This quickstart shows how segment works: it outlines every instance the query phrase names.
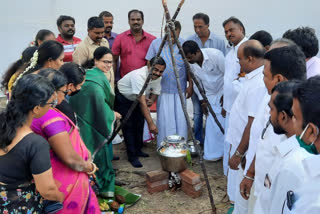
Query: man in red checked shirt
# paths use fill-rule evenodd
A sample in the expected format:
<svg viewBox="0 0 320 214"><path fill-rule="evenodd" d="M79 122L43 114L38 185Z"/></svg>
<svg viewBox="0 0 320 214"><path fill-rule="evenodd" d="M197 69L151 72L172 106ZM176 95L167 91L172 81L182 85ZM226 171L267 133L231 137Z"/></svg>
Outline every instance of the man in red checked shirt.
<svg viewBox="0 0 320 214"><path fill-rule="evenodd" d="M75 20L73 17L69 16L62 15L58 18L57 23L58 29L60 33L56 39L56 41L60 42L64 47L64 57L63 61L66 62L72 62L73 60L72 55L76 47L81 41L81 39L74 36L75 32Z"/></svg>

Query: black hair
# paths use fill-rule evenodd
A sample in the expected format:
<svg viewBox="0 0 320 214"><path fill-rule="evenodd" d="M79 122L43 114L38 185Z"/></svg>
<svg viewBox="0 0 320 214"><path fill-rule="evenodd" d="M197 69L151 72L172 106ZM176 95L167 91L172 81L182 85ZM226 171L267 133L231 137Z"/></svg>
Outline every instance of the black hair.
<svg viewBox="0 0 320 214"><path fill-rule="evenodd" d="M55 34L51 31L46 29L41 29L41 31L40 29L36 35L34 43L35 43L35 46L39 46L38 41L38 40L43 41L44 41L45 37L47 37L47 36L52 34L53 35Z"/></svg>
<svg viewBox="0 0 320 214"><path fill-rule="evenodd" d="M242 22L237 18L233 16L224 21L222 25L223 25L224 28L226 24L227 25L229 22L233 22L233 23L238 25L243 28L243 35L245 35L245 28Z"/></svg>
<svg viewBox="0 0 320 214"><path fill-rule="evenodd" d="M51 59L52 60L56 60L64 51L63 45L60 43L56 41L50 40L51 41L46 41L40 45L40 46L38 49L38 57L36 66L33 69L33 71L35 71L43 67L45 63L46 62Z"/></svg>
<svg viewBox="0 0 320 214"><path fill-rule="evenodd" d="M265 50L265 49L261 47L262 48L260 48L256 46L249 45L245 45L243 49L243 53L246 58L250 56L257 58L262 58L262 59L264 58Z"/></svg>
<svg viewBox="0 0 320 214"><path fill-rule="evenodd" d="M95 60L100 60L103 56L107 54L111 54L112 56L112 52L109 48L105 47L98 47L94 52L94 54L93 55Z"/></svg>
<svg viewBox="0 0 320 214"><path fill-rule="evenodd" d="M179 29L181 32L182 27L181 29L181 23L177 20L174 21L175 29Z"/></svg>
<svg viewBox="0 0 320 214"><path fill-rule="evenodd" d="M202 19L206 25L209 25L210 19L208 15L203 13L198 13L194 15L192 19L194 20L197 19Z"/></svg>
<svg viewBox="0 0 320 214"><path fill-rule="evenodd" d="M0 149L6 151L7 146L10 145L16 134L17 129L24 125L28 117L29 112L37 105L44 106L50 98L54 92L54 88L52 84L45 78L35 74L29 74L31 75L26 75L19 79L16 85L13 89L11 98L4 111L0 112Z"/></svg>
<svg viewBox="0 0 320 214"><path fill-rule="evenodd" d="M108 17L112 17L113 19L113 15L108 11L103 11L99 14L99 18Z"/></svg>
<svg viewBox="0 0 320 214"><path fill-rule="evenodd" d="M131 13L140 13L141 15L142 20L144 20L144 15L142 11L135 9L131 10L128 12L128 20L130 20L130 17Z"/></svg>
<svg viewBox="0 0 320 214"><path fill-rule="evenodd" d="M160 65L164 65L166 68L166 63L164 59L161 57L153 57L150 61L150 65L154 65L152 64L158 65L156 64Z"/></svg>
<svg viewBox="0 0 320 214"><path fill-rule="evenodd" d="M303 53L299 47L295 45L290 45L292 46L288 46L277 48L275 48L267 52L264 57L265 59L270 61L270 68L272 76L277 75L275 74L280 74L286 78L286 79L291 80L295 79L298 80L305 80L306 78L306 66L305 57Z"/></svg>
<svg viewBox="0 0 320 214"><path fill-rule="evenodd" d="M262 30L256 32L248 39L253 40L251 39L258 40L264 47L269 46L270 46L273 40L272 36L271 35L271 34L266 31Z"/></svg>
<svg viewBox="0 0 320 214"><path fill-rule="evenodd" d="M283 37L291 40L295 42L302 50L307 58L312 58L310 57L316 56L319 50L319 43L314 29L309 27L302 27L295 29L286 31L283 35Z"/></svg>
<svg viewBox="0 0 320 214"><path fill-rule="evenodd" d="M272 93L277 92L278 92L278 94L275 98L274 100L274 104L276 108L278 113L284 111L290 118L293 116L292 109L293 98L292 93L293 91L301 81L295 80L291 80L293 81L283 81L279 83L272 89Z"/></svg>
<svg viewBox="0 0 320 214"><path fill-rule="evenodd" d="M82 83L85 78L85 70L79 65L75 63L69 62L70 63L66 63L60 67L62 68L58 69L65 75L67 79L67 83L73 83L74 85L75 86L81 83Z"/></svg>
<svg viewBox="0 0 320 214"><path fill-rule="evenodd" d="M22 53L22 54L21 58L12 64L4 74L2 77L3 79L1 83L2 87L6 89L8 89L8 84L12 75L16 73L19 70L23 71L26 68L22 68L29 62L32 57L34 53L38 48L39 47L33 46L25 49Z"/></svg>
<svg viewBox="0 0 320 214"><path fill-rule="evenodd" d="M95 28L104 28L104 24L102 18L100 18L96 16L92 17L91 16L88 20L87 25L88 30L91 30Z"/></svg>
<svg viewBox="0 0 320 214"><path fill-rule="evenodd" d="M184 42L182 46L183 50L186 55L189 53L192 54L196 54L196 52L200 50L199 46L198 45L195 41L191 40L187 40L189 41Z"/></svg>
<svg viewBox="0 0 320 214"><path fill-rule="evenodd" d="M311 122L315 124L318 127L320 127L320 92L319 94L320 88L320 76L314 76L303 82L296 87L296 88L293 92L293 98L297 99L300 105L301 110L303 118L303 126L302 128L306 127L307 124Z"/></svg>
<svg viewBox="0 0 320 214"><path fill-rule="evenodd" d="M41 69L38 75L45 77L53 84L56 91L68 83L66 76L60 71L54 69L48 68L44 68L46 69Z"/></svg>
<svg viewBox="0 0 320 214"><path fill-rule="evenodd" d="M67 20L69 20L73 21L74 25L75 23L75 19L73 17L64 15L61 15L57 20L57 26L60 27L62 23L63 22Z"/></svg>

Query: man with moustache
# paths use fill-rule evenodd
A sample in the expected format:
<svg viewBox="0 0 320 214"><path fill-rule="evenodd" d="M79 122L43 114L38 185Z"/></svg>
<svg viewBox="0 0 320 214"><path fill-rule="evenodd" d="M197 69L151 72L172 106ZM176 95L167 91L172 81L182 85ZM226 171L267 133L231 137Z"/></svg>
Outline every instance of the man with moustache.
<svg viewBox="0 0 320 214"><path fill-rule="evenodd" d="M196 42L200 48L214 48L219 50L225 55L226 51L225 47L225 43L223 39L219 37L209 30L210 19L208 15L203 13L198 13L193 16L193 22L195 34L191 35L187 40L191 40ZM193 107L194 130L195 138L203 145L204 141L203 136L203 112L202 112L198 96L194 93L191 98L192 99Z"/></svg>
<svg viewBox="0 0 320 214"><path fill-rule="evenodd" d="M77 46L81 41L81 39L77 37L74 36L75 32L75 20L73 17L69 16L61 15L57 20L57 26L60 33L56 39L56 41L60 42L64 47L64 57L63 61L66 62L72 62L72 55L74 51Z"/></svg>
<svg viewBox="0 0 320 214"><path fill-rule="evenodd" d="M226 38L232 45L228 53L225 58L225 69L223 93L223 105L222 114L225 118L225 137L228 133L228 123L231 109L232 105L236 98L241 87L240 75L240 67L239 60L237 57L237 53L238 49L243 42L247 41L247 38L245 36L245 28L241 21L235 17L231 17L222 23L224 28ZM228 163L230 148L230 142L224 140L224 151L223 160L224 172L227 176L228 169ZM235 192L228 190L228 195L232 205L235 200ZM229 182L235 183L236 176L231 177L229 176L227 177L234 180ZM239 79L236 86L233 84L235 79Z"/></svg>
<svg viewBox="0 0 320 214"><path fill-rule="evenodd" d="M130 30L128 30L118 35L115 40L112 47L112 51L114 55L114 69L115 71L120 56L120 79L128 73L136 69L138 69L146 65L147 61L145 57L151 43L156 37L146 32L142 28L144 21L144 16L143 12L135 9L128 12L128 21L130 26Z"/></svg>
<svg viewBox="0 0 320 214"><path fill-rule="evenodd" d="M108 40L110 48L111 49L115 39L116 38L118 34L113 32L112 31L114 20L113 16L110 12L106 11L104 11L99 14L99 18L101 18L103 20L105 29L105 34L104 38Z"/></svg>
<svg viewBox="0 0 320 214"><path fill-rule="evenodd" d="M90 68L93 67L93 54L96 48L102 46L109 48L109 44L107 40L104 38L104 30L105 32L103 20L98 17L95 16L88 19L88 25L87 23L88 36L80 43L76 49L73 54L73 62L74 62L86 68Z"/></svg>

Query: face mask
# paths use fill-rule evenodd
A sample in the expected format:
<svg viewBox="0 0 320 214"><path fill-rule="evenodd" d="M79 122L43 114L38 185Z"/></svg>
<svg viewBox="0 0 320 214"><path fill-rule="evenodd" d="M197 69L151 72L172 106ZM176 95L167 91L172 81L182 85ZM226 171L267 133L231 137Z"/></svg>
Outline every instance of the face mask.
<svg viewBox="0 0 320 214"><path fill-rule="evenodd" d="M68 96L73 96L77 94L77 93L81 91L79 90L77 90L73 92Z"/></svg>
<svg viewBox="0 0 320 214"><path fill-rule="evenodd" d="M300 145L300 147L304 148L306 151L312 154L318 154L318 152L314 144L314 142L313 142L310 144L306 144L302 139L305 133L309 126L309 124L308 124L303 131L300 136L296 136L297 139ZM319 133L318 127L317 129L317 133Z"/></svg>

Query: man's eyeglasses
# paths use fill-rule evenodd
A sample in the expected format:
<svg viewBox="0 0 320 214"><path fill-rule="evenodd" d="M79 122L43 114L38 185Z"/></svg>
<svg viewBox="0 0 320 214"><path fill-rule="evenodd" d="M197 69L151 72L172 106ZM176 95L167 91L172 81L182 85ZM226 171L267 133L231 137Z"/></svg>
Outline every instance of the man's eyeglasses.
<svg viewBox="0 0 320 214"><path fill-rule="evenodd" d="M59 91L63 93L64 93L65 97L68 93L68 90L65 91L61 90L57 90Z"/></svg>

